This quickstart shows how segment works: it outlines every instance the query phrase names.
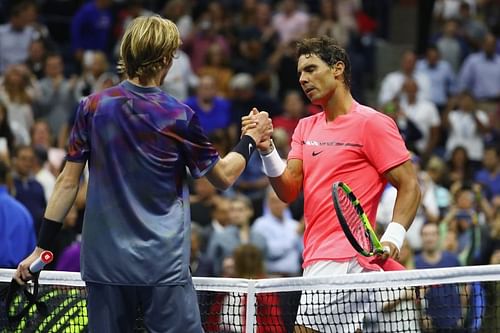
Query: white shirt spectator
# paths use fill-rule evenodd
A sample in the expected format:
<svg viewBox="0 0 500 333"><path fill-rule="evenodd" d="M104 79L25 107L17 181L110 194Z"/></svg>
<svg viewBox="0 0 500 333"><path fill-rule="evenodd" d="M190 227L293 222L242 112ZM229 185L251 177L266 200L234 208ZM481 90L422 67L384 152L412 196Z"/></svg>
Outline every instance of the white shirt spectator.
<svg viewBox="0 0 500 333"><path fill-rule="evenodd" d="M450 112L448 116L449 128L448 138L446 144L446 151L449 156L454 149L459 146L463 146L467 152L470 159L476 161L481 161L484 153L484 142L482 136L477 127L477 124L472 114L461 110L455 110ZM478 110L474 112L478 120L484 125L488 125L489 119L488 115L484 111Z"/></svg>
<svg viewBox="0 0 500 333"><path fill-rule="evenodd" d="M400 104L402 110L409 119L415 124L422 134L422 138L416 142L416 147L420 152L424 152L427 146L430 136L431 128L441 125L440 115L435 105L431 102L424 100L419 100L414 104L410 104L403 99Z"/></svg>
<svg viewBox="0 0 500 333"><path fill-rule="evenodd" d="M378 99L379 105L383 105L394 99L400 92L403 85L407 78L403 72L399 71L395 71L386 75L381 84ZM424 100L431 100L431 82L428 76L421 72L413 72L413 79L417 82L418 88L418 93L417 98Z"/></svg>
<svg viewBox="0 0 500 333"><path fill-rule="evenodd" d="M34 119L33 110L31 104L25 103L20 103L11 101L9 97L5 91L3 87L0 90L0 98L6 106L9 119L9 124L15 137L16 145L29 145L31 141L30 134L30 130L34 123Z"/></svg>
<svg viewBox="0 0 500 333"><path fill-rule="evenodd" d="M46 200L48 201L53 191L55 185L56 179L56 178L46 167L42 167L38 173L36 173L35 178L42 186L43 187Z"/></svg>
<svg viewBox="0 0 500 333"><path fill-rule="evenodd" d="M35 31L31 26L27 26L22 29L17 31L13 29L10 23L0 25L0 73L3 73L6 68L10 65L24 63L28 57L28 53L29 47L32 41L36 36Z"/></svg>
<svg viewBox="0 0 500 333"><path fill-rule="evenodd" d="M255 221L251 228L252 231L261 234L265 239L267 243L266 269L270 274L277 273L283 273L291 275L297 275L300 271L301 239L298 233L299 222L290 218L287 218L285 214L281 221L270 213L268 213L257 219Z"/></svg>
<svg viewBox="0 0 500 333"><path fill-rule="evenodd" d="M280 12L274 15L272 19L272 24L273 28L277 31L280 38L280 42L283 44L287 44L292 41L299 39L307 32L308 28L309 19L309 15L303 12L297 10L289 15Z"/></svg>
<svg viewBox="0 0 500 333"><path fill-rule="evenodd" d="M179 49L174 57L172 65L161 87L161 89L182 101L186 100L189 96L189 88L194 87L198 84L198 77L194 73L191 66L190 60L186 53L180 50Z"/></svg>
<svg viewBox="0 0 500 333"><path fill-rule="evenodd" d="M426 215L425 217L424 206L430 215L439 216L439 207L438 207L435 195L435 186L433 182L428 180L425 184L421 184L422 190L422 200L417 212L416 216L406 234L406 239L413 250L420 250L422 245L421 232L422 227L426 221ZM392 216L392 212L396 201L397 189L390 185L385 190L381 198L378 208L381 212L377 214L377 223L387 224L391 222Z"/></svg>
<svg viewBox="0 0 500 333"><path fill-rule="evenodd" d="M435 2L434 9L434 15L440 17L444 19L456 19L460 17L459 12L460 6L462 1L468 3L470 6L472 13L475 13L476 0L464 0L460 1L456 0L440 0Z"/></svg>

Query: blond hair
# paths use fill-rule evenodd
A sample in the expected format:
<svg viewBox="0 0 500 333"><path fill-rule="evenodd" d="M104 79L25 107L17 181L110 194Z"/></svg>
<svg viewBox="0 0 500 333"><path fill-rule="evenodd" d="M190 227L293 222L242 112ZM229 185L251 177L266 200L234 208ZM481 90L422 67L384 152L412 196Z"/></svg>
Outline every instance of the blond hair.
<svg viewBox="0 0 500 333"><path fill-rule="evenodd" d="M172 21L162 18L157 15L152 16L141 16L134 19L125 32L120 47L120 55L119 70L125 72L129 78L137 77L141 79L148 79L155 76L158 72L170 64L175 54L181 43L179 32L177 27Z"/></svg>

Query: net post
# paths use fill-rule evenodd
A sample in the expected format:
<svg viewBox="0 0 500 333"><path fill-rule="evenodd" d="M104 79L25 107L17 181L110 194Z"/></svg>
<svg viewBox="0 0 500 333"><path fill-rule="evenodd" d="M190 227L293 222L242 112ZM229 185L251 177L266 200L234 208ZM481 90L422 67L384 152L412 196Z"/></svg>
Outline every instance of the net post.
<svg viewBox="0 0 500 333"><path fill-rule="evenodd" d="M256 318L255 314L256 310L256 305L255 284L255 280L248 280L248 291L246 299L246 317L245 328L246 326L245 332L249 333L253 333L254 331L254 327Z"/></svg>

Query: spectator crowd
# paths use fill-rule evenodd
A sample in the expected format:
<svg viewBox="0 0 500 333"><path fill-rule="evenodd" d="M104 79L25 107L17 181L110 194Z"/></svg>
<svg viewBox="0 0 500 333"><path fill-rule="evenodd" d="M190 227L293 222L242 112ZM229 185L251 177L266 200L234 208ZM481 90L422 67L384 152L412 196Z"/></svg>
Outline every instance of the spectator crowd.
<svg viewBox="0 0 500 333"><path fill-rule="evenodd" d="M301 91L296 74L295 42L300 38L329 35L348 51L352 62L352 93L357 100L368 104L393 118L404 138L419 176L423 199L416 218L408 232L402 263L408 268L416 268L500 263L500 68L500 13L495 0L435 1L432 28L425 52L418 54L409 49L402 54L399 67L380 78L376 78L376 48L380 41L387 41L391 28L387 13L392 1L346 0L220 0L119 0L60 1L56 0L11 1L1 2L0 38L0 268L13 268L33 249L46 204L62 166L77 104L85 96L117 84L123 79L117 71L119 39L130 22L136 16L158 14L175 22L182 37L182 45L162 86L164 90L191 107L198 115L203 129L223 157L240 137L240 119L254 107L268 112L273 119L275 144L282 158L286 159L293 131L299 120L320 110L310 104ZM191 265L194 276L255 277L284 277L300 275L304 221L301 199L289 205L278 200L263 172L259 155L255 153L236 185L224 192L218 192L204 178L191 181L192 254ZM85 176L76 202L68 214L54 250L56 260L50 269L78 271L80 242L87 181ZM382 197L377 216L377 231L381 233L390 221L396 190L388 185ZM437 250L446 252L441 261L432 260ZM370 102L369 91L377 96ZM431 223L436 229L425 229Z"/></svg>

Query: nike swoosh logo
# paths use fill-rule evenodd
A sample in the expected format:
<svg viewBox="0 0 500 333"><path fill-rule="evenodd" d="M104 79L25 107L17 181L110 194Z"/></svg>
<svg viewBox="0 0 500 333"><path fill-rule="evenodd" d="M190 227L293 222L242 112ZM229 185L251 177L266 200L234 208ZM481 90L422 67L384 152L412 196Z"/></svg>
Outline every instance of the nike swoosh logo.
<svg viewBox="0 0 500 333"><path fill-rule="evenodd" d="M314 151L313 150L312 155L313 157L318 155L322 153L323 151L316 152Z"/></svg>

